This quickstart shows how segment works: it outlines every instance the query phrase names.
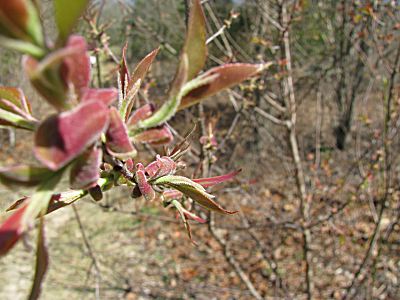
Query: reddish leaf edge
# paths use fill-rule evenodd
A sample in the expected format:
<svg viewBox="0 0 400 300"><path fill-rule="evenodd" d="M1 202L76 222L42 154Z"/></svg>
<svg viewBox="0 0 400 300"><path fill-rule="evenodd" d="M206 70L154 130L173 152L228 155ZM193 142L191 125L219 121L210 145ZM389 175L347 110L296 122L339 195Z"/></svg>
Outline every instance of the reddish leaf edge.
<svg viewBox="0 0 400 300"><path fill-rule="evenodd" d="M228 181L236 177L242 170L243 169L238 169L240 170L234 171L232 172L224 175L206 178L191 179L193 181L200 184L204 187L210 187L215 185L221 183Z"/></svg>

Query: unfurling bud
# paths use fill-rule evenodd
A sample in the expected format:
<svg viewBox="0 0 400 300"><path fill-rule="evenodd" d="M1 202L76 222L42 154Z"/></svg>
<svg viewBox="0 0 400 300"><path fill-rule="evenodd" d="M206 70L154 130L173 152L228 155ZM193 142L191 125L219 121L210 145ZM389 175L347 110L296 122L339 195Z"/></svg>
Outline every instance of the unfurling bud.
<svg viewBox="0 0 400 300"><path fill-rule="evenodd" d="M176 170L176 163L170 157L157 155L156 157L156 161L154 161L147 166L146 166L145 170L147 174L148 174L150 178L160 177L162 176L174 174Z"/></svg>
<svg viewBox="0 0 400 300"><path fill-rule="evenodd" d="M135 175L138 186L141 193L145 198L146 200L150 201L154 199L155 197L155 192L152 187L147 181L147 178L146 178L144 166L140 163L139 162L136 166L137 171L136 171Z"/></svg>

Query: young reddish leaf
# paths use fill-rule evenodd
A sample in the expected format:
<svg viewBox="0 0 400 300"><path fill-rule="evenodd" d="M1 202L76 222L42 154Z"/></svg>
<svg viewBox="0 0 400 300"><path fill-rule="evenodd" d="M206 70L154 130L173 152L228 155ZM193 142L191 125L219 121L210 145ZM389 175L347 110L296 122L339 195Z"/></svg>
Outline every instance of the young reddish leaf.
<svg viewBox="0 0 400 300"><path fill-rule="evenodd" d="M59 39L62 41L66 40L76 23L79 18L85 10L90 0L55 0L54 3L56 22L58 28L59 34Z"/></svg>
<svg viewBox="0 0 400 300"><path fill-rule="evenodd" d="M50 117L43 122L39 127L35 136L35 146L34 150L36 158L49 168L53 170L58 170L67 164L83 152L87 146L96 141L107 126L109 118L109 110L103 103L94 101L84 102L72 110L56 115Z"/></svg>
<svg viewBox="0 0 400 300"><path fill-rule="evenodd" d="M183 209L183 212L186 218L189 219L196 221L200 223L205 223L208 222L204 219L191 212L186 210L187 209Z"/></svg>
<svg viewBox="0 0 400 300"><path fill-rule="evenodd" d="M4 255L12 248L22 235L23 233L22 219L27 207L27 203L23 206L22 206L6 219L7 220L0 225L0 256Z"/></svg>
<svg viewBox="0 0 400 300"><path fill-rule="evenodd" d="M67 86L74 88L74 92L79 96L80 96L84 88L88 87L90 80L90 59L87 53L87 45L83 36L74 35L69 37L65 48L69 49L73 49L71 55L67 55L63 60L63 64L61 69L61 73L64 80Z"/></svg>
<svg viewBox="0 0 400 300"><path fill-rule="evenodd" d="M127 93L132 88L135 83L139 80L143 82L146 75L159 50L159 48L157 48L152 51L138 63L135 69L132 73L130 77L127 89Z"/></svg>
<svg viewBox="0 0 400 300"><path fill-rule="evenodd" d="M82 90L81 98L81 102L96 101L102 102L104 105L108 106L112 104L118 97L118 90L114 88L102 88L98 89L86 88Z"/></svg>
<svg viewBox="0 0 400 300"><path fill-rule="evenodd" d="M238 170L224 175L213 177L205 178L193 179L193 181L200 184L204 187L208 187L227 181L233 179L237 174L241 172L241 170Z"/></svg>
<svg viewBox="0 0 400 300"><path fill-rule="evenodd" d="M148 143L153 146L157 146L166 145L170 144L173 140L174 138L168 126L164 125L159 129L155 128L150 130L155 130L153 131L159 130L159 133L155 134L155 136L158 136L158 139L154 139L154 141L151 141L151 139Z"/></svg>
<svg viewBox="0 0 400 300"><path fill-rule="evenodd" d="M25 200L23 204L10 216L6 220L3 224L0 225L0 255L3 255L9 251L17 242L25 231L30 227L37 216L41 213L45 213L52 196L52 191L56 186L60 180L62 172L59 172L44 182L36 191L31 198Z"/></svg>
<svg viewBox="0 0 400 300"><path fill-rule="evenodd" d="M121 118L118 111L114 106L110 110L110 124L107 130L106 135L106 144L107 150L113 155L121 159L126 159L136 155L136 150L130 141L127 128L125 124Z"/></svg>
<svg viewBox="0 0 400 300"><path fill-rule="evenodd" d="M180 192L176 190L167 190L162 193L162 197L163 201L168 202L171 200L177 199L181 199L183 197L183 193Z"/></svg>
<svg viewBox="0 0 400 300"><path fill-rule="evenodd" d="M0 21L1 27L16 34L14 36L23 35L27 26L28 22L28 10L26 4L26 0L16 0L12 1L0 1L0 17L1 15Z"/></svg>
<svg viewBox="0 0 400 300"><path fill-rule="evenodd" d="M176 171L176 163L170 157L157 155L156 157L156 161L153 162L146 166L145 170L148 175L152 178L157 177L159 177L172 174Z"/></svg>
<svg viewBox="0 0 400 300"><path fill-rule="evenodd" d="M135 175L139 190L146 200L150 201L154 199L155 197L155 192L152 187L147 181L147 178L146 178L144 166L140 163L139 162L136 166L136 171Z"/></svg>
<svg viewBox="0 0 400 300"><path fill-rule="evenodd" d="M188 140L195 130L196 126L196 124L195 123L192 127L192 129L184 136L182 141L180 143L176 144L172 150L168 152L168 156L169 156L176 161L189 149L190 145L189 141Z"/></svg>
<svg viewBox="0 0 400 300"><path fill-rule="evenodd" d="M0 182L6 185L13 185L34 186L40 184L40 183L55 174L47 168L36 167L24 165L17 165L15 166L0 168Z"/></svg>
<svg viewBox="0 0 400 300"><path fill-rule="evenodd" d="M28 298L30 300L34 300L39 299L40 294L43 281L48 268L49 262L49 255L45 239L44 217L41 217L39 223L38 236L36 254L36 260L35 273L33 282L30 294Z"/></svg>
<svg viewBox="0 0 400 300"><path fill-rule="evenodd" d="M153 104L145 104L145 105L141 107L134 111L132 115L130 117L127 123L128 127L134 127L139 121L144 120L150 117L153 113L155 109Z"/></svg>
<svg viewBox="0 0 400 300"><path fill-rule="evenodd" d="M235 64L228 64L213 68L201 75L202 78L206 78L212 76L215 78L206 84L200 86L188 92L183 98L178 109L180 110L191 106L199 102L203 99L207 97L211 96L223 90L238 84L247 79L255 75L264 69L265 66L260 64L246 64L239 63Z"/></svg>
<svg viewBox="0 0 400 300"><path fill-rule="evenodd" d="M188 58L188 71L187 80L193 79L203 68L205 64L207 55L206 38L206 31L205 16L201 5L200 0L193 0L192 3L189 15L186 37L183 52L187 54Z"/></svg>
<svg viewBox="0 0 400 300"><path fill-rule="evenodd" d="M159 168L159 172L158 172L157 176L162 176L174 174L176 170L176 163L171 158L167 156L163 156L157 155L156 158Z"/></svg>
<svg viewBox="0 0 400 300"><path fill-rule="evenodd" d="M135 166L134 167L134 162L132 158L128 158L125 163L126 168L131 172L134 172Z"/></svg>
<svg viewBox="0 0 400 300"><path fill-rule="evenodd" d="M36 8L31 0L18 0L6 1L0 1L0 33L12 38L20 39L32 42L38 45L42 45L43 39L40 22Z"/></svg>
<svg viewBox="0 0 400 300"><path fill-rule="evenodd" d="M25 196L22 198L17 200L10 206L5 210L8 211L14 210L20 207L21 207L22 204L26 204L26 203L30 198L26 196Z"/></svg>
<svg viewBox="0 0 400 300"><path fill-rule="evenodd" d="M34 86L43 97L52 105L61 110L65 110L69 106L67 102L68 98L75 95L80 96L81 90L88 85L90 77L90 70L89 59L86 53L86 43L82 36L72 36L69 40L67 46L52 52L39 62L30 56L24 56L23 65L28 76ZM73 93L67 93L70 87Z"/></svg>
<svg viewBox="0 0 400 300"><path fill-rule="evenodd" d="M60 110L68 109L66 94L66 87L60 76L59 77L58 66L59 61L51 60L49 64L39 63L39 62L30 56L24 56L22 62L24 69L30 80L32 84L35 88L45 99L48 103ZM52 62L55 61L56 65ZM47 63L48 61L44 61Z"/></svg>
<svg viewBox="0 0 400 300"><path fill-rule="evenodd" d="M173 136L169 128L165 125L159 127L143 131L143 132L136 134L133 138L135 142L146 143L153 145L163 145L171 143L173 140Z"/></svg>
<svg viewBox="0 0 400 300"><path fill-rule="evenodd" d="M127 90L127 86L125 86L125 83L129 83L130 81L130 75L126 59L126 53L128 45L126 42L122 50L122 56L119 67L119 79L121 82L121 90L125 95L125 93Z"/></svg>
<svg viewBox="0 0 400 300"><path fill-rule="evenodd" d="M158 174L159 170L159 165L158 161L153 161L146 166L145 170L147 174L151 178L155 177Z"/></svg>
<svg viewBox="0 0 400 300"><path fill-rule="evenodd" d="M87 189L92 187L96 185L98 180L100 176L100 166L102 159L102 149L94 147L88 149L82 154L77 158L73 164L70 174L70 187L73 189Z"/></svg>
<svg viewBox="0 0 400 300"><path fill-rule="evenodd" d="M121 97L119 107L120 112L123 119L127 121L132 110L134 102L136 95L139 90L142 83L153 61L159 50L159 48L155 49L139 62L134 71L130 76L127 68L125 58L125 47L123 53L123 58L121 64L119 76L121 93Z"/></svg>

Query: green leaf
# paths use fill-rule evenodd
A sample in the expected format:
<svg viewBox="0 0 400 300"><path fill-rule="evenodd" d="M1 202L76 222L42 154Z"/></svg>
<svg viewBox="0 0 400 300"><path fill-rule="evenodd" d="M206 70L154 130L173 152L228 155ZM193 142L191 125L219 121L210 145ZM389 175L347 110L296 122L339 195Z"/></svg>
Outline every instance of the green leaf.
<svg viewBox="0 0 400 300"><path fill-rule="evenodd" d="M20 185L30 186L34 186L39 184L50 177L55 173L46 168L29 166L25 165L18 165L16 166L0 168L0 182L6 185L15 185L22 186Z"/></svg>
<svg viewBox="0 0 400 300"><path fill-rule="evenodd" d="M37 125L37 121L31 120L29 120L17 114L12 113L2 109L0 109L0 124L14 127L22 129L25 129L33 131L36 127Z"/></svg>
<svg viewBox="0 0 400 300"><path fill-rule="evenodd" d="M42 28L39 16L39 14L35 5L32 1L27 1L27 5L29 16L27 27L27 31L30 36L33 40L35 44L39 46L40 46L42 50L43 48L44 41Z"/></svg>
<svg viewBox="0 0 400 300"><path fill-rule="evenodd" d="M1 103L5 100L6 100L15 105L22 113L22 115L31 115L31 109L30 104L27 100L23 92L20 88L8 87L0 87L0 99L0 108L2 108L9 111L12 111L10 105L6 105L6 103ZM14 112L17 113L17 112L14 107Z"/></svg>
<svg viewBox="0 0 400 300"><path fill-rule="evenodd" d="M190 80L196 76L203 68L205 64L207 56L206 37L206 27L205 16L201 5L200 0L193 0L192 3L189 15L188 23L188 27L186 35L185 43L183 51L188 57L188 74L187 79Z"/></svg>
<svg viewBox="0 0 400 300"><path fill-rule="evenodd" d="M135 83L127 92L126 96L120 99L118 106L119 113L121 117L124 121L127 121L129 117L135 98L136 95L139 90L141 84L141 80L140 79L135 82Z"/></svg>
<svg viewBox="0 0 400 300"><path fill-rule="evenodd" d="M195 243L192 238L191 230L189 222L188 222L186 217L184 213L184 209L179 201L175 200L174 199L171 203L178 211L181 219L184 224L186 230L191 241L195 244Z"/></svg>
<svg viewBox="0 0 400 300"><path fill-rule="evenodd" d="M46 213L49 203L52 197L53 192L55 188L58 184L61 178L63 173L63 169L58 172L52 177L43 183L36 191L31 198L29 202L23 217L22 222L22 226L23 226L22 230L25 231L29 227L36 217L42 213Z"/></svg>
<svg viewBox="0 0 400 300"><path fill-rule="evenodd" d="M195 187L184 185L171 185L171 188L172 187L183 193L188 197L192 198L195 201L200 205L207 209L218 213L225 214L233 214L237 212L235 211L229 211L220 206L218 203L213 200L211 195L203 191L193 188Z"/></svg>
<svg viewBox="0 0 400 300"><path fill-rule="evenodd" d="M195 201L200 205L207 209L223 214L233 214L237 212L235 212L226 210L213 200L214 196L211 195L206 192L203 186L185 177L173 175L169 175L156 179L152 184L158 184L173 188L181 192Z"/></svg>
<svg viewBox="0 0 400 300"><path fill-rule="evenodd" d="M173 175L166 175L155 180L153 184L168 185L183 185L192 187L201 191L205 192L205 188L199 184L195 182L194 182L188 178L183 176ZM210 195L210 197L214 197L212 196Z"/></svg>
<svg viewBox="0 0 400 300"><path fill-rule="evenodd" d="M34 130L37 124L38 123L36 119L32 117L30 105L21 89L12 87L0 87L0 125L5 125L23 129Z"/></svg>
<svg viewBox="0 0 400 300"><path fill-rule="evenodd" d="M155 127L164 123L174 116L180 104L182 96L182 88L185 83L187 78L188 62L187 55L183 54L182 57L182 62L176 76L170 92L170 99L162 105L162 107L158 110L149 118L138 122L138 127L142 129L150 128Z"/></svg>
<svg viewBox="0 0 400 300"><path fill-rule="evenodd" d="M64 57L59 54L69 54L71 49L62 49L52 53L39 62L30 56L24 56L22 62L23 67L25 72L28 76L32 84L35 88L45 99L50 104L54 106L59 110L64 110L69 108L67 101L67 90L60 76L59 67Z"/></svg>
<svg viewBox="0 0 400 300"><path fill-rule="evenodd" d="M59 38L61 41L65 41L75 25L76 25L78 19L82 15L86 8L90 0L55 0L54 2L56 22L58 28L59 34Z"/></svg>
<svg viewBox="0 0 400 300"><path fill-rule="evenodd" d="M44 49L35 45L30 42L15 39L6 37L4 36L0 36L0 42L1 46L10 49L26 54L30 55L36 58L40 58L44 56L46 52Z"/></svg>
<svg viewBox="0 0 400 300"><path fill-rule="evenodd" d="M71 204L85 196L88 192L84 190L68 190L70 191L54 194L52 195L46 214L47 214L62 207L67 206ZM21 208L24 204L26 204L30 201L30 197L24 197L16 201L10 206L6 209L6 211L10 211ZM102 178L98 181L99 183L102 179Z"/></svg>

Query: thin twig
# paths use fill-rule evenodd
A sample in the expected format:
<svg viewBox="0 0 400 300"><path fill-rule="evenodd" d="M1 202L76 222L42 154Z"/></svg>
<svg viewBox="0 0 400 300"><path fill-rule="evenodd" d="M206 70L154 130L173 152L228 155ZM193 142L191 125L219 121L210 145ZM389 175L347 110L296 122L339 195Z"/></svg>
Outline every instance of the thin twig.
<svg viewBox="0 0 400 300"><path fill-rule="evenodd" d="M235 271L236 273L246 286L254 298L258 300L262 300L263 299L247 275L244 271L240 264L231 252L229 243L224 239L218 235L214 227L215 223L214 218L214 213L210 212L208 227L210 232L223 249L225 258Z"/></svg>
<svg viewBox="0 0 400 300"><path fill-rule="evenodd" d="M75 205L73 203L72 205L73 211L79 227L84 243L89 255L92 260L93 265L95 269L95 276L96 280L95 293L96 300L100 299L100 286L101 274L100 270L99 265L92 249L88 239L85 232L84 227L82 223L77 209Z"/></svg>
<svg viewBox="0 0 400 300"><path fill-rule="evenodd" d="M256 112L263 117L277 125L286 126L284 125L288 126L288 125L287 121L285 121L281 120L270 114L266 112L260 108L259 107L255 107L254 110Z"/></svg>
<svg viewBox="0 0 400 300"><path fill-rule="evenodd" d="M219 243L223 250L225 258L230 265L238 276L246 286L255 299L259 300L263 299L243 269L240 263L239 263L231 252L229 243L224 239L218 235L215 228L214 213L210 211L209 218L208 229L217 242ZM210 169L211 165L210 154L208 149L204 144L201 151L202 165L202 177L206 177L210 176ZM207 131L205 121L204 110L203 106L200 102L198 106L199 112L199 117L201 133L203 136L207 136Z"/></svg>
<svg viewBox="0 0 400 300"><path fill-rule="evenodd" d="M221 28L210 37L207 39L206 44L207 45L209 44L215 39L222 34L223 34L224 30L226 29L226 25L223 25Z"/></svg>
<svg viewBox="0 0 400 300"><path fill-rule="evenodd" d="M300 199L300 203L299 207L304 224L308 222L310 218L310 204L307 195L304 173L300 156L297 140L296 126L297 110L292 73L291 56L289 33L290 31L290 18L287 12L286 2L282 1L282 27L286 29L283 35L283 43L282 47L286 61L287 76L284 87L285 93L288 97L286 101L290 110L290 126L288 126L289 136L289 141L296 172L296 181ZM311 233L310 229L303 225L303 257L306 269L305 275L307 299L310 300L313 298L313 291L314 287L313 278L313 273L311 265L311 251L310 247L311 243Z"/></svg>
<svg viewBox="0 0 400 300"><path fill-rule="evenodd" d="M247 228L246 232L253 240L256 244L256 246L262 257L264 261L268 264L272 271L274 278L270 279L276 288L283 289L284 292L287 292L287 289L285 288L285 284L279 272L278 264L274 256L273 251L267 251L265 246L260 240L257 236L256 231L255 233L255 228L251 226L249 220L240 208L239 205L237 205L242 222L244 227ZM249 196L249 194L245 192Z"/></svg>
<svg viewBox="0 0 400 300"><path fill-rule="evenodd" d="M286 111L286 108L284 107L271 97L271 93L266 92L263 98L264 99L274 108L279 111L283 113L287 112Z"/></svg>
<svg viewBox="0 0 400 300"><path fill-rule="evenodd" d="M390 78L390 83L388 87L388 93L386 99L386 109L384 131L383 137L384 157L384 175L385 187L384 194L380 202L380 209L378 217L378 221L376 225L369 244L361 264L357 269L350 284L346 289L346 292L343 298L344 300L352 299L357 294L359 286L358 279L363 274L366 267L373 252L377 246L384 212L390 200L392 191L392 173L391 152L391 148L388 140L388 136L390 128L390 124L392 119L392 110L393 92L395 83L395 79L398 72L398 67L400 60L400 48L399 46Z"/></svg>
<svg viewBox="0 0 400 300"><path fill-rule="evenodd" d="M315 151L315 164L317 168L318 169L319 169L321 160L321 141L322 121L322 95L320 91L321 90L318 90L317 95L317 106L316 119L317 117L316 124L316 135L315 144L316 142Z"/></svg>

